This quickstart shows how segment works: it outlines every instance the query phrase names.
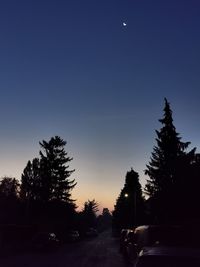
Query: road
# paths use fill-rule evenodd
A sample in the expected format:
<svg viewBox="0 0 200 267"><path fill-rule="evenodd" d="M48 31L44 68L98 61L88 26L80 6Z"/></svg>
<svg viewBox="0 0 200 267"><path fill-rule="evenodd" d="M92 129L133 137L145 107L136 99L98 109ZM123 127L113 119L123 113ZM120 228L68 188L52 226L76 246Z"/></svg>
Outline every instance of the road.
<svg viewBox="0 0 200 267"><path fill-rule="evenodd" d="M61 267L123 267L128 266L119 252L118 253L119 247L118 240L112 237L110 232L106 232L101 234L95 238L61 246L57 251L50 253L23 253L11 255L1 255L0 260L0 266L3 267Z"/></svg>

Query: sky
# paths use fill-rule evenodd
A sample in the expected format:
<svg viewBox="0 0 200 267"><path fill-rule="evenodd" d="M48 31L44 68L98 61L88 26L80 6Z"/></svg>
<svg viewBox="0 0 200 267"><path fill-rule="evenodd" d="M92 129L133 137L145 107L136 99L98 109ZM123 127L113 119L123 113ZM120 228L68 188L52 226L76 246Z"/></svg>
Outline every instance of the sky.
<svg viewBox="0 0 200 267"><path fill-rule="evenodd" d="M155 130L162 128L158 120L163 117L164 97L170 102L173 113L174 124L183 141L191 141L191 148L200 146L200 126L199 122L200 110L199 100L200 96L200 4L198 0L161 0L66 0L1 0L0 6L0 178L6 175L20 179L27 162L38 156L40 148L39 141L48 140L57 134L67 141L66 150L73 159L69 167L76 169L71 178L75 178L77 185L72 191L72 195L80 209L85 201L95 199L99 204L99 209L106 207L111 210L124 184L126 172L132 168L139 173L140 181L143 187L147 178L144 173L155 144Z"/></svg>

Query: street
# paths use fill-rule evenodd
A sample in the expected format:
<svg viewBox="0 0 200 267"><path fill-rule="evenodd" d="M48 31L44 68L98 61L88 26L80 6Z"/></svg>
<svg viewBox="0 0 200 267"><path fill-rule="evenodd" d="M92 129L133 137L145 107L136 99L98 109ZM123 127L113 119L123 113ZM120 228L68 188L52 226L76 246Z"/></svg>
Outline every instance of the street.
<svg viewBox="0 0 200 267"><path fill-rule="evenodd" d="M110 232L106 232L101 234L97 237L92 239L84 240L76 243L66 244L62 246L56 251L49 253L32 253L30 252L11 255L2 255L0 259L0 266L5 267L62 267L66 266L73 267L124 267L128 265L124 260L121 254L118 252L119 248L119 244L117 239L112 237Z"/></svg>

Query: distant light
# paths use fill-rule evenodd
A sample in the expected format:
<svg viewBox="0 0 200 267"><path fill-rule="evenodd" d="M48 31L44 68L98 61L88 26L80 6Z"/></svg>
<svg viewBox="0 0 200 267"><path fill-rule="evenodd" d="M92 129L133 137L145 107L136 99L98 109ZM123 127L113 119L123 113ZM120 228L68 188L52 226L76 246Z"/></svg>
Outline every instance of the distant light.
<svg viewBox="0 0 200 267"><path fill-rule="evenodd" d="M127 23L125 22L123 22L123 26L126 27L127 25Z"/></svg>
<svg viewBox="0 0 200 267"><path fill-rule="evenodd" d="M127 199L128 196L127 192L126 194L125 192L124 197L126 197Z"/></svg>

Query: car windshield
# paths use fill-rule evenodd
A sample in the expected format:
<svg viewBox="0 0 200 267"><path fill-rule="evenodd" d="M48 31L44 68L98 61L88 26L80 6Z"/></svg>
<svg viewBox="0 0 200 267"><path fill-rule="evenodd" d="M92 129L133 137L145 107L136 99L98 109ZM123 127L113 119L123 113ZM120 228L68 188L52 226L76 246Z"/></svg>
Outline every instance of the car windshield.
<svg viewBox="0 0 200 267"><path fill-rule="evenodd" d="M136 265L136 267L199 267L200 265L200 259L198 258L183 257L183 258L178 257L160 256L151 256L149 257L141 257L138 261Z"/></svg>

